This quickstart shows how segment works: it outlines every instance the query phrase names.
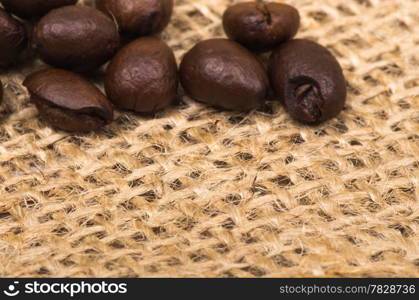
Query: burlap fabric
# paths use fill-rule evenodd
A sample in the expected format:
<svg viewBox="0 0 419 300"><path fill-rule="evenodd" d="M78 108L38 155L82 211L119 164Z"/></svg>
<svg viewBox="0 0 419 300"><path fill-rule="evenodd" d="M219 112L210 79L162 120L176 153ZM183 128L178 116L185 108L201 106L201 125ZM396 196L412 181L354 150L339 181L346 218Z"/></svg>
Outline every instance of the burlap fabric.
<svg viewBox="0 0 419 300"><path fill-rule="evenodd" d="M278 104L269 104L264 110L243 114L219 111L196 103L185 97L174 106L150 118L119 110L114 123L102 130L88 134L70 134L52 129L40 120L21 83L26 74L43 66L39 61L0 75L6 86L6 99L1 108L0 147L0 276L95 277L145 276L154 277L353 276L419 276L419 204L418 199L419 129L419 0L289 0L301 11L302 27L298 36L316 40L333 51L343 66L349 87L348 105L338 118L317 127L308 127L293 122ZM179 58L199 40L223 35L221 16L225 8L234 1L216 0L177 0L174 18L163 36Z"/></svg>

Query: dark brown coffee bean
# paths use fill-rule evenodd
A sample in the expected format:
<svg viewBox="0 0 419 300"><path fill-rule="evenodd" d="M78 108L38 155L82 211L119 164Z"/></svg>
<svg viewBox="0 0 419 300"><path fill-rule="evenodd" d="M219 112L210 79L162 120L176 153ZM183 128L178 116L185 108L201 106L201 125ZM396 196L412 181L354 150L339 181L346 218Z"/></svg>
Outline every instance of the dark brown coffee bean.
<svg viewBox="0 0 419 300"><path fill-rule="evenodd" d="M346 82L341 68L338 62L332 54L326 48L312 41L301 39L297 39L286 42L273 52L270 65L270 75L272 84L278 97L282 102L287 110L293 118L304 123L316 124L332 118L338 115L344 107L346 99Z"/></svg>
<svg viewBox="0 0 419 300"><path fill-rule="evenodd" d="M23 50L27 47L27 34L24 25L16 19L9 15L4 10L0 9L0 66L7 66L15 64Z"/></svg>
<svg viewBox="0 0 419 300"><path fill-rule="evenodd" d="M34 29L33 38L33 46L38 51L41 58L47 63L54 66L79 72L86 72L91 71L99 67L112 57L115 53L119 45L119 35L116 24L104 14L96 9L84 6L67 6L53 10L41 19Z"/></svg>
<svg viewBox="0 0 419 300"><path fill-rule="evenodd" d="M300 24L300 17L298 12L294 7L280 3L266 3L253 1L249 2L239 3L228 8L225 12L223 18L223 23L224 29L228 37L250 49L256 51L268 51L273 49L281 43L290 39L296 35Z"/></svg>
<svg viewBox="0 0 419 300"><path fill-rule="evenodd" d="M268 92L269 82L267 74L263 66L252 53L238 43L225 39L211 39L199 43L188 52L184 57L180 67L180 74L181 82L187 94L195 99L224 109L245 111L260 107L263 104Z"/></svg>
<svg viewBox="0 0 419 300"><path fill-rule="evenodd" d="M133 35L138 37L160 33L169 24L173 9L173 0L96 0L96 7L114 18L117 22L121 31L126 34Z"/></svg>
<svg viewBox="0 0 419 300"><path fill-rule="evenodd" d="M3 97L3 85L1 79L0 81L0 105L2 103Z"/></svg>
<svg viewBox="0 0 419 300"><path fill-rule="evenodd" d="M94 130L103 126L109 123L113 120L113 109L111 104L108 100L97 87L79 75L71 72L59 69L49 69L34 73L28 76L23 83L28 89L31 95L31 101L35 103L41 117L54 127L71 132L78 131L82 132Z"/></svg>
<svg viewBox="0 0 419 300"><path fill-rule="evenodd" d="M64 6L76 4L78 0L0 0L6 10L22 18L30 19L40 17L44 15L53 9Z"/></svg>
<svg viewBox="0 0 419 300"><path fill-rule="evenodd" d="M115 105L122 108L144 113L149 113L163 108L167 106L175 100L178 86L177 67L176 61L173 52L165 43L154 37L145 37L134 41L126 46L114 57L109 65L106 73L105 86L108 97Z"/></svg>

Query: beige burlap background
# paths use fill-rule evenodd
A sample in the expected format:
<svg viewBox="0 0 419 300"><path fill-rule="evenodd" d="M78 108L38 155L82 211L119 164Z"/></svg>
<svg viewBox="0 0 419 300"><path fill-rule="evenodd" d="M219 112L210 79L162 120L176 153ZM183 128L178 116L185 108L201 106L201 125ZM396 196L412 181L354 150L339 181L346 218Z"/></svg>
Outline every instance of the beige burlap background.
<svg viewBox="0 0 419 300"><path fill-rule="evenodd" d="M0 276L59 276L118 277L122 276L177 277L376 276L419 276L419 204L418 200L419 148L419 0L290 0L301 12L302 26L299 36L314 39L331 49L342 64L349 84L348 105L340 117L315 128L294 123L277 103L268 105L265 110L242 114L217 111L184 98L182 103L149 118L119 111L113 124L95 133L76 135L53 130L40 120L21 83L25 75L43 65L38 62L0 75L6 86L6 99L1 107L0 150ZM220 18L230 0L177 0L173 21L163 35L179 58L199 40L223 35Z"/></svg>

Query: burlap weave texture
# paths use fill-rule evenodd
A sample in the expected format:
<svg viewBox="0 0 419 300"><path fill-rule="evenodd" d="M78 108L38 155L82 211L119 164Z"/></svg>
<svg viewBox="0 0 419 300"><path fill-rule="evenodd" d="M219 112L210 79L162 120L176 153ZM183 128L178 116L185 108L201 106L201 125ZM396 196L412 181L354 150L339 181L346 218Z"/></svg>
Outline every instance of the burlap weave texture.
<svg viewBox="0 0 419 300"><path fill-rule="evenodd" d="M302 27L298 36L315 40L332 50L342 65L349 84L348 102L345 110L338 118L316 127L303 126L292 121L280 105L270 102L264 110L243 114L219 111L196 103L185 97L176 105L150 118L119 110L114 123L102 130L88 134L70 134L52 129L40 120L21 83L25 76L43 65L37 62L0 74L6 86L6 98L0 109L0 276L97 277L145 276L149 277L358 276L419 276L419 134L419 0L289 0L302 14ZM232 0L177 0L173 19L163 37L175 51L178 59L199 40L222 36L221 15Z"/></svg>

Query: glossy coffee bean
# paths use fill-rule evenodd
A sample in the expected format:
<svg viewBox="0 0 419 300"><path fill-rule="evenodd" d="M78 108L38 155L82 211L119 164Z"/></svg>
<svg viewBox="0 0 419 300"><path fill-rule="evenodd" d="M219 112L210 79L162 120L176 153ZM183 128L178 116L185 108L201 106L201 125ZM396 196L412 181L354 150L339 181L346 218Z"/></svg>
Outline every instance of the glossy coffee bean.
<svg viewBox="0 0 419 300"><path fill-rule="evenodd" d="M78 0L0 0L0 3L2 3L6 10L22 18L29 19L40 17L44 15L53 9L58 8L63 6L76 4Z"/></svg>
<svg viewBox="0 0 419 300"><path fill-rule="evenodd" d="M118 52L109 65L106 73L105 86L108 97L116 106L126 109L132 110L143 113L149 113L154 112L167 106L175 100L178 86L177 65L173 52L165 43L154 37L144 37L133 41Z"/></svg>
<svg viewBox="0 0 419 300"><path fill-rule="evenodd" d="M169 24L173 9L173 0L96 0L96 7L111 16L116 20L122 33L132 35L138 37L156 34L161 32Z"/></svg>
<svg viewBox="0 0 419 300"><path fill-rule="evenodd" d="M47 63L53 66L79 72L86 72L91 71L99 67L111 58L115 53L119 45L119 35L116 24L104 14L96 9L84 6L67 6L53 10L41 19L34 29L33 34L33 46L38 52L41 58Z"/></svg>
<svg viewBox="0 0 419 300"><path fill-rule="evenodd" d="M187 95L199 101L225 109L232 110L246 111L259 107L263 104L268 93L269 83L267 74L263 66L252 53L238 43L225 39L211 39L199 43L186 54L183 59L180 68L180 74L181 82Z"/></svg>
<svg viewBox="0 0 419 300"><path fill-rule="evenodd" d="M337 60L326 48L312 41L301 39L296 39L285 43L272 53L270 65L270 76L273 87L278 97L282 102L287 110L293 118L304 123L315 124L328 120L338 115L344 107L346 99L346 82L341 68Z"/></svg>
<svg viewBox="0 0 419 300"><path fill-rule="evenodd" d="M4 66L3 67L15 64L23 50L27 47L27 34L24 25L19 21L8 14L4 10L0 9L0 67Z"/></svg>
<svg viewBox="0 0 419 300"><path fill-rule="evenodd" d="M31 95L31 100L36 106L41 117L48 123L54 127L64 130L74 132L84 132L94 130L103 126L109 123L113 120L113 109L111 104L108 100L97 87L79 75L71 72L59 69L49 69L34 73L28 76L23 83L27 88Z"/></svg>
<svg viewBox="0 0 419 300"><path fill-rule="evenodd" d="M267 3L252 1L254 2L247 2L239 3L228 8L225 12L223 18L223 24L225 32L229 38L238 42L249 49L256 51L268 51L273 49L281 43L290 39L296 35L300 24L300 17L298 11L292 6L280 3Z"/></svg>

